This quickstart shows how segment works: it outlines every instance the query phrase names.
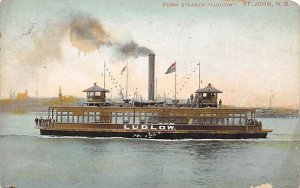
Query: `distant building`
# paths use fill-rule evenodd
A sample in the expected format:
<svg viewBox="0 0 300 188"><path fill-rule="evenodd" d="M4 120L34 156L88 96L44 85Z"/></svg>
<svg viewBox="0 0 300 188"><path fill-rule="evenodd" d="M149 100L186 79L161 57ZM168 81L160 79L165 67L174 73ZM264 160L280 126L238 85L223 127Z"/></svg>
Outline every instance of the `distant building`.
<svg viewBox="0 0 300 188"><path fill-rule="evenodd" d="M62 99L62 93L61 86L59 86L59 92L58 96L61 101Z"/></svg>
<svg viewBox="0 0 300 188"><path fill-rule="evenodd" d="M27 91L26 89L24 93L17 93L16 100L27 100L31 97L29 97Z"/></svg>
<svg viewBox="0 0 300 188"><path fill-rule="evenodd" d="M16 100L16 93L14 92L10 92L10 100Z"/></svg>

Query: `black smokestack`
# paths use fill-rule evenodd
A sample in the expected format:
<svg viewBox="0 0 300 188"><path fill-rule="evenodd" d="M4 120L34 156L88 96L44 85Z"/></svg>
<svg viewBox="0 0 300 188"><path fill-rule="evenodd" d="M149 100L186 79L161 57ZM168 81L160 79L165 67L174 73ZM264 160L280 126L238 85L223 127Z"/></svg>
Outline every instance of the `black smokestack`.
<svg viewBox="0 0 300 188"><path fill-rule="evenodd" d="M149 54L149 66L148 83L148 100L150 101L154 101L154 86L155 70L155 54Z"/></svg>

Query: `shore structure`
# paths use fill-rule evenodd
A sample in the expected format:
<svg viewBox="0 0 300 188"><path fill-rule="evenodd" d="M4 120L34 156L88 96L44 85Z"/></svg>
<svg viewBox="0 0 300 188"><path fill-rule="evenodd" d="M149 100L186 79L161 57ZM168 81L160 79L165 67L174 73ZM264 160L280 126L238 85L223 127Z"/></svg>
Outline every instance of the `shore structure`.
<svg viewBox="0 0 300 188"><path fill-rule="evenodd" d="M115 104L110 103L106 103L106 97L105 93L109 91L94 84L94 86L82 91L87 93L87 101L80 106L75 106L71 107L63 106L49 107L46 120L40 119L35 119L36 125L42 135L73 136L102 137L115 137L165 139L238 139L261 138L266 138L270 130L262 128L262 123L256 120L255 113L255 109L243 108L238 108L227 109L221 108L221 104L218 100L217 94L223 92L213 87L210 83L207 87L195 91L195 98L191 96L189 102L181 104L180 103L168 104L161 102L154 101L154 54L149 54L149 69L151 69L148 84L149 84L148 101L140 102L133 101Z"/></svg>

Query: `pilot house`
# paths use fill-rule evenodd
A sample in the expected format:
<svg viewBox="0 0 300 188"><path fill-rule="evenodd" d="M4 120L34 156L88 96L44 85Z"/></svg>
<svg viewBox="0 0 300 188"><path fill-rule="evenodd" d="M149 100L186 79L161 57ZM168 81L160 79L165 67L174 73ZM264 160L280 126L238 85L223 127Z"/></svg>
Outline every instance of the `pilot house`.
<svg viewBox="0 0 300 188"><path fill-rule="evenodd" d="M87 100L86 104L89 106L100 106L105 105L106 97L106 92L109 92L109 90L107 90L96 85L96 83L93 84L95 85L87 89L86 89L82 91L87 93Z"/></svg>
<svg viewBox="0 0 300 188"><path fill-rule="evenodd" d="M218 93L222 93L223 92L215 88L209 83L207 87L200 89L199 89L195 92L198 100L198 103L200 108L205 107L217 107L218 105Z"/></svg>

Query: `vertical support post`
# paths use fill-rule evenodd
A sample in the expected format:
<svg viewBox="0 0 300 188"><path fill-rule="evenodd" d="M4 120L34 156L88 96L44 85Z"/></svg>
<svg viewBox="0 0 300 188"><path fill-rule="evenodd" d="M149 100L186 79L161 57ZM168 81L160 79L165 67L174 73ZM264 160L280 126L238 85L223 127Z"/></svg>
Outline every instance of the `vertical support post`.
<svg viewBox="0 0 300 188"><path fill-rule="evenodd" d="M141 112L139 112L139 123L141 123Z"/></svg>
<svg viewBox="0 0 300 188"><path fill-rule="evenodd" d="M99 123L101 123L101 113L99 111Z"/></svg>
<svg viewBox="0 0 300 188"><path fill-rule="evenodd" d="M90 117L89 113L91 112L87 112L87 123L91 122L90 121Z"/></svg>
<svg viewBox="0 0 300 188"><path fill-rule="evenodd" d="M151 117L152 121L151 119L153 125L154 121L154 112L151 113L152 119Z"/></svg>
<svg viewBox="0 0 300 188"><path fill-rule="evenodd" d="M84 123L84 112L82 112L82 123Z"/></svg>
<svg viewBox="0 0 300 188"><path fill-rule="evenodd" d="M135 106L133 109L133 124L135 124Z"/></svg>
<svg viewBox="0 0 300 188"><path fill-rule="evenodd" d="M60 111L60 121L62 124L62 119L63 113L64 112Z"/></svg>

